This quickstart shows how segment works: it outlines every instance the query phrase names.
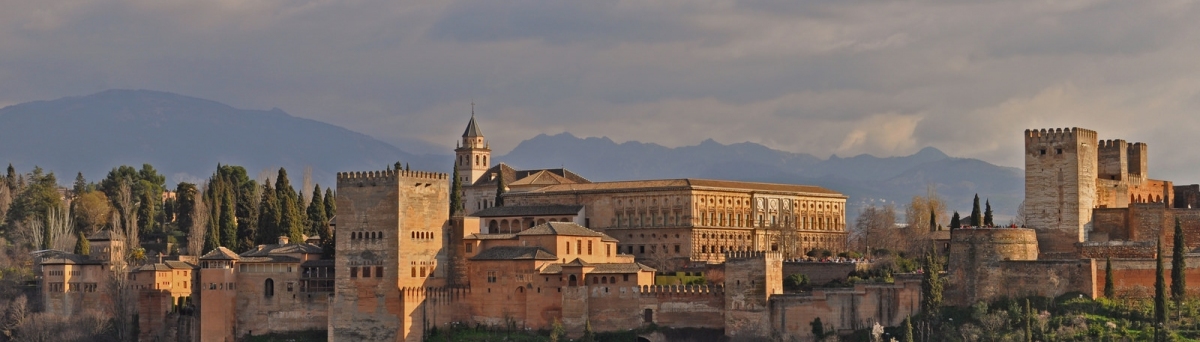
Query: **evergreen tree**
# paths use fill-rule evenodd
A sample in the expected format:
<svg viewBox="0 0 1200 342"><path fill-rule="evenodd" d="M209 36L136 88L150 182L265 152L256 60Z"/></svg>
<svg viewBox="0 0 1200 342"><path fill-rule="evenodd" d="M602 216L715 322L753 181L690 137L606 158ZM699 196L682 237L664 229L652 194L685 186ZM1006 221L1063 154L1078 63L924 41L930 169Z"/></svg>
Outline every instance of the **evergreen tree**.
<svg viewBox="0 0 1200 342"><path fill-rule="evenodd" d="M1111 261L1111 256L1106 259L1105 269L1105 273L1104 296L1110 299L1114 298L1115 290L1114 286L1113 273Z"/></svg>
<svg viewBox="0 0 1200 342"><path fill-rule="evenodd" d="M1171 276L1172 280L1170 289L1172 298L1177 306L1181 304L1187 295L1185 272L1186 263L1185 258L1186 250L1185 239L1180 220L1177 216L1175 220Z"/></svg>
<svg viewBox="0 0 1200 342"><path fill-rule="evenodd" d="M993 217L993 213L990 204L990 199L985 201L985 208L983 226L994 227Z"/></svg>
<svg viewBox="0 0 1200 342"><path fill-rule="evenodd" d="M950 229L956 229L961 228L961 219L959 214L956 210L952 216L950 223Z"/></svg>
<svg viewBox="0 0 1200 342"><path fill-rule="evenodd" d="M453 178L450 197L450 206L449 210L451 217L463 210L461 181L458 168L456 167L453 172Z"/></svg>
<svg viewBox="0 0 1200 342"><path fill-rule="evenodd" d="M976 194L974 197L972 211L969 222L971 227L980 227L982 223L982 217L980 208L980 204L978 195Z"/></svg>
<svg viewBox="0 0 1200 342"><path fill-rule="evenodd" d="M233 195L227 189L220 194L220 205L221 207L219 219L221 229L220 234L220 239L221 245L240 253L245 251L238 244L237 227Z"/></svg>
<svg viewBox="0 0 1200 342"><path fill-rule="evenodd" d="M819 317L816 317L810 324L811 328L811 332L816 339L820 340L826 336L825 328Z"/></svg>
<svg viewBox="0 0 1200 342"><path fill-rule="evenodd" d="M17 188L17 177L18 177L12 164L10 163L7 168L5 179L5 185L8 186L10 191L16 192Z"/></svg>
<svg viewBox="0 0 1200 342"><path fill-rule="evenodd" d="M310 225L307 233L311 236L321 236L322 240L326 238L323 231L328 222L325 214L325 210L321 195L319 184L314 186L312 198L306 211Z"/></svg>
<svg viewBox="0 0 1200 342"><path fill-rule="evenodd" d="M1024 310L1025 314L1025 327L1024 325L1025 333L1025 342L1033 342L1032 327L1032 322L1035 316L1030 304L1030 300L1026 297Z"/></svg>
<svg viewBox="0 0 1200 342"><path fill-rule="evenodd" d="M930 232L940 230L938 225L937 224L937 216L935 211L931 209L930 212L929 230L932 231Z"/></svg>
<svg viewBox="0 0 1200 342"><path fill-rule="evenodd" d="M1159 335L1162 333L1161 328L1165 323L1166 317L1166 300L1167 292L1165 283L1163 259L1162 258L1162 245L1161 241L1157 243L1156 266L1155 294L1154 301L1154 321L1156 327L1160 327L1156 333L1156 340L1160 339Z"/></svg>
<svg viewBox="0 0 1200 342"><path fill-rule="evenodd" d="M323 200L325 207L326 216L330 218L335 217L336 213L336 200L332 188L326 188L325 194Z"/></svg>
<svg viewBox="0 0 1200 342"><path fill-rule="evenodd" d="M394 165L394 170L399 171L403 170L402 169L402 165L398 160Z"/></svg>
<svg viewBox="0 0 1200 342"><path fill-rule="evenodd" d="M411 171L411 168L410 168L408 163L405 163L405 171Z"/></svg>
<svg viewBox="0 0 1200 342"><path fill-rule="evenodd" d="M503 175L502 173L499 173L497 177L497 186L495 199L494 206L499 207L504 205L503 198L503 194L507 191Z"/></svg>
<svg viewBox="0 0 1200 342"><path fill-rule="evenodd" d="M259 222L257 240L258 244L265 244L272 243L280 234L279 224L281 215L277 193L272 187L270 179L264 181L259 208Z"/></svg>
<svg viewBox="0 0 1200 342"><path fill-rule="evenodd" d="M73 196L77 197L88 191L88 185L86 181L81 172L78 172L73 185Z"/></svg>
<svg viewBox="0 0 1200 342"><path fill-rule="evenodd" d="M914 342L914 336L913 327L911 323L911 317L906 317L904 323L904 333L903 340L905 342Z"/></svg>
<svg viewBox="0 0 1200 342"><path fill-rule="evenodd" d="M939 316L937 313L942 305L944 284L940 276L942 269L941 261L934 248L930 247L926 253L924 258L922 286L921 306L922 312L932 319Z"/></svg>
<svg viewBox="0 0 1200 342"><path fill-rule="evenodd" d="M579 341L582 342L595 342L596 340L595 334L590 323L590 320L586 320L585 323L584 331L582 336Z"/></svg>
<svg viewBox="0 0 1200 342"><path fill-rule="evenodd" d="M81 233L77 233L77 242L74 249L73 253L79 255L90 255L90 245L88 239Z"/></svg>
<svg viewBox="0 0 1200 342"><path fill-rule="evenodd" d="M276 239L280 236L287 235L292 242L301 243L303 240L304 223L300 214L299 205L299 197L291 186L284 168L280 168L276 182L276 190L278 205L280 211L279 228L279 234L269 239Z"/></svg>
<svg viewBox="0 0 1200 342"><path fill-rule="evenodd" d="M192 226L192 217L191 213L195 210L195 196L198 190L194 184L184 182L180 182L175 189L177 198L175 212L180 213L177 220L177 226L185 229Z"/></svg>

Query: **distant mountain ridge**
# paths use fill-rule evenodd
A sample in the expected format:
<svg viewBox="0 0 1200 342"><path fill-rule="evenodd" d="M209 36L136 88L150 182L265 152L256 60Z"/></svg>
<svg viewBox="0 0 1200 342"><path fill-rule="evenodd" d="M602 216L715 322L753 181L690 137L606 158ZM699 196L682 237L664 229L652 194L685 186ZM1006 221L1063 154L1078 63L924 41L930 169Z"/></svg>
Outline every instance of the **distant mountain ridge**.
<svg viewBox="0 0 1200 342"><path fill-rule="evenodd" d="M91 95L22 103L0 109L0 162L11 163L24 173L35 165L57 173L61 183L68 184L78 171L90 180L97 180L115 166L150 163L166 176L170 187L180 180L207 178L219 164L242 165L253 176L264 170L286 167L293 184L299 185L304 168L312 167L314 181L324 187L333 185L335 172L351 170L380 170L400 160L418 168L433 169L453 161L450 157L413 155L366 135L322 122L292 116L277 108L269 110L242 110L213 101L164 92L141 90L109 90Z"/></svg>
<svg viewBox="0 0 1200 342"><path fill-rule="evenodd" d="M286 167L294 185L300 183L304 167L312 167L314 181L325 187L333 185L334 175L338 171L381 170L399 160L416 169L450 172L454 160L448 148L444 154L414 155L380 140L333 125L292 116L279 109L263 110L238 109L213 101L164 92L141 90L111 90L89 95L23 103L0 109L0 163L11 163L23 173L36 165L59 175L60 184L68 184L79 170L90 180L99 180L114 166L153 164L170 184L182 180L194 181L209 177L219 163L245 166L251 175ZM864 205L896 203L899 213L912 196L925 194L926 187L932 184L951 204L950 209L969 213L972 194L991 199L999 222L1005 222L1023 198L1023 175L1020 169L996 166L976 159L953 158L930 146L910 156L880 158L868 155L843 158L835 155L825 159L808 154L779 151L754 143L722 144L709 139L696 145L671 148L656 144L632 141L618 144L607 138L580 138L564 133L555 135L539 135L518 144L510 153L492 158L522 169L566 167L593 181L670 178L705 178L818 185L849 195L848 218L853 219ZM457 136L459 132L446 132L447 136ZM405 137L389 137L395 142Z"/></svg>
<svg viewBox="0 0 1200 342"><path fill-rule="evenodd" d="M566 167L594 181L688 177L819 185L850 196L848 218L857 217L857 210L867 205L882 205L894 202L900 214L913 195L925 195L928 185L934 185L940 195L950 203L949 210L969 213L974 193L990 200L999 223L1012 216L1023 197L1023 171L1016 168L998 166L977 159L953 158L932 147L925 148L912 155L882 158L864 154L847 158L834 155L824 160L811 155L774 150L754 143L721 144L709 139L697 145L672 148L650 143L628 142L618 144L607 138L578 138L568 132L555 135L540 135L522 142L508 154L493 158L520 168Z"/></svg>

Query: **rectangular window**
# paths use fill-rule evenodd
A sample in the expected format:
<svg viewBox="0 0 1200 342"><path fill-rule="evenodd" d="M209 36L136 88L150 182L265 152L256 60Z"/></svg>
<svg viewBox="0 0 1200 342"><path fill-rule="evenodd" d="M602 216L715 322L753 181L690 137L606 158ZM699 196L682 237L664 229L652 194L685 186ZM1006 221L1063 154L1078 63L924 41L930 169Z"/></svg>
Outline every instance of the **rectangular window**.
<svg viewBox="0 0 1200 342"><path fill-rule="evenodd" d="M611 257L612 245L606 245L606 256Z"/></svg>
<svg viewBox="0 0 1200 342"><path fill-rule="evenodd" d="M375 269L375 277L378 278L384 277L383 276L383 267L381 266L377 266Z"/></svg>
<svg viewBox="0 0 1200 342"><path fill-rule="evenodd" d="M411 270L411 277L415 278L416 276L417 278L417 271L416 267L412 267Z"/></svg>
<svg viewBox="0 0 1200 342"><path fill-rule="evenodd" d="M353 278L357 278L358 276L358 267L351 267L350 270L350 277Z"/></svg>
<svg viewBox="0 0 1200 342"><path fill-rule="evenodd" d="M674 251L676 254L680 253L681 247L680 249L680 245L674 245Z"/></svg>
<svg viewBox="0 0 1200 342"><path fill-rule="evenodd" d="M364 278L368 278L371 277L371 268L369 267L363 267L362 270L362 275Z"/></svg>
<svg viewBox="0 0 1200 342"><path fill-rule="evenodd" d="M588 241L587 248L588 246L588 255L592 255L593 250L592 247L592 241Z"/></svg>
<svg viewBox="0 0 1200 342"><path fill-rule="evenodd" d="M465 243L465 249L466 253L473 253L473 244L471 243Z"/></svg>
<svg viewBox="0 0 1200 342"><path fill-rule="evenodd" d="M495 283L497 282L497 278L496 271L488 271L487 274L487 282L490 283Z"/></svg>
<svg viewBox="0 0 1200 342"><path fill-rule="evenodd" d="M420 267L419 270L420 277L425 277L427 276L426 269L425 267Z"/></svg>
<svg viewBox="0 0 1200 342"><path fill-rule="evenodd" d="M627 274L623 275L623 281L629 281L629 276L630 275Z"/></svg>
<svg viewBox="0 0 1200 342"><path fill-rule="evenodd" d="M644 254L645 252L645 247L644 245L640 245L639 248L639 254Z"/></svg>

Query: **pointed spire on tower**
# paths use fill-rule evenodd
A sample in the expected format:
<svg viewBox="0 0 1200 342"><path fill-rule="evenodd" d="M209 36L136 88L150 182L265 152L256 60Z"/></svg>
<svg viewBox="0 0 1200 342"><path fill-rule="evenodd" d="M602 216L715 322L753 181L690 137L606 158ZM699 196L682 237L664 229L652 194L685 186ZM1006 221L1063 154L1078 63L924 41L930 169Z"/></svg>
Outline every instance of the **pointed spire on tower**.
<svg viewBox="0 0 1200 342"><path fill-rule="evenodd" d="M471 118L465 131L462 137L466 138L467 137L481 137L483 136L481 132L476 123L474 115L474 104L472 101L471 106Z"/></svg>

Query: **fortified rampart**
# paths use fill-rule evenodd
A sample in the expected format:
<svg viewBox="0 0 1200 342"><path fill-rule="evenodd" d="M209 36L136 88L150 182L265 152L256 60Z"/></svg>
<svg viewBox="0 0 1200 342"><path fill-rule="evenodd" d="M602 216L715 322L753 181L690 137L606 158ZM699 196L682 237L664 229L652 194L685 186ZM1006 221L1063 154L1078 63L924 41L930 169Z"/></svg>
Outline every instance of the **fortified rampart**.
<svg viewBox="0 0 1200 342"><path fill-rule="evenodd" d="M1030 261L1037 260L1038 252L1038 241L1034 230L1019 228L982 228L978 229L960 229L952 230L951 235L949 263L947 269L949 286L946 293L947 301L954 304L969 304L980 298L990 298L1001 291L1000 287L1007 286L999 281L1003 276L1000 262L1009 260Z"/></svg>

